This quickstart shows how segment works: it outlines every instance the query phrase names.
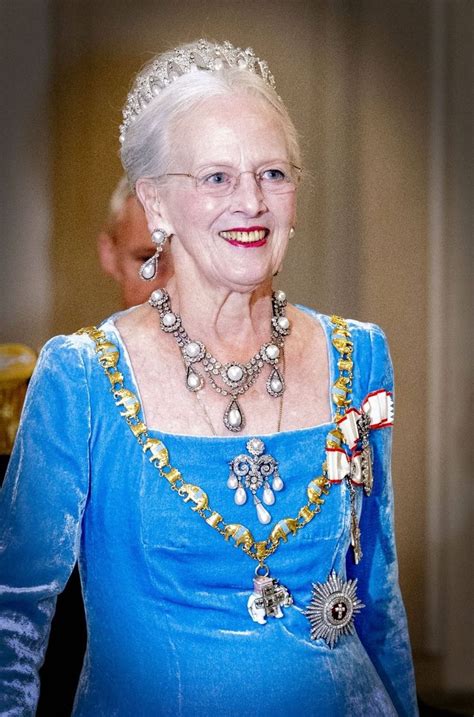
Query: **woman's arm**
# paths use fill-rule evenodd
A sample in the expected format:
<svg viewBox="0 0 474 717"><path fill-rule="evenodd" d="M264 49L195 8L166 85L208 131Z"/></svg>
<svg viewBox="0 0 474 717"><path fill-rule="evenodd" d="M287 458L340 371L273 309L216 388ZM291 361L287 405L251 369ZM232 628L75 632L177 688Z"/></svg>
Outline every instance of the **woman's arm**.
<svg viewBox="0 0 474 717"><path fill-rule="evenodd" d="M374 483L371 495L363 497L360 523L363 558L357 566L353 563L353 552L349 552L347 563L348 577L358 578L358 596L366 606L356 618L357 632L388 692L400 717L411 717L418 714L413 669L405 611L399 588L393 517L393 495L391 479L391 463L392 427L371 430L370 441L373 451ZM386 339L382 331L375 326L369 329L372 349L369 392L379 389L393 390L393 371Z"/></svg>
<svg viewBox="0 0 474 717"><path fill-rule="evenodd" d="M90 405L85 370L79 350L77 337L57 337L49 342L42 351L28 391L17 437L0 499L0 715L34 715L39 693L38 671L43 661L57 596L65 585L78 556L81 532L81 520L88 494L89 474Z"/></svg>

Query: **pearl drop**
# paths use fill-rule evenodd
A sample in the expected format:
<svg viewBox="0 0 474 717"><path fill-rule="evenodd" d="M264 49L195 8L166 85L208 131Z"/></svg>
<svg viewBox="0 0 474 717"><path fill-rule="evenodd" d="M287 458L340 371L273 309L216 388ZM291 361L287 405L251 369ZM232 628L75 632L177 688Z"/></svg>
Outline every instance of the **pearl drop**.
<svg viewBox="0 0 474 717"><path fill-rule="evenodd" d="M267 505L273 505L275 502L275 497L273 491L269 488L265 488L263 492L263 502Z"/></svg>
<svg viewBox="0 0 474 717"><path fill-rule="evenodd" d="M235 475L230 475L227 482L227 487L231 489L233 489L237 488L238 484L238 481Z"/></svg>
<svg viewBox="0 0 474 717"><path fill-rule="evenodd" d="M153 279L156 274L156 262L153 256L142 266L140 270L140 274L144 279L149 280Z"/></svg>
<svg viewBox="0 0 474 717"><path fill-rule="evenodd" d="M275 378L271 380L270 385L271 390L275 393L280 393L283 387L283 386L282 382L277 378Z"/></svg>
<svg viewBox="0 0 474 717"><path fill-rule="evenodd" d="M168 312L163 316L162 321L165 326L169 327L173 326L176 321L176 317L174 313L170 312Z"/></svg>
<svg viewBox="0 0 474 717"><path fill-rule="evenodd" d="M241 487L236 490L234 497L234 500L237 505L243 505L245 504L247 500L247 496L246 492L244 488Z"/></svg>
<svg viewBox="0 0 474 717"><path fill-rule="evenodd" d="M239 410L236 408L234 408L229 411L228 416L228 421L231 426L237 427L241 425L242 421L242 417Z"/></svg>
<svg viewBox="0 0 474 717"><path fill-rule="evenodd" d="M158 289L157 289L152 292L151 297L150 297L152 301L154 301L158 302L162 300L164 295L163 294L162 290Z"/></svg>
<svg viewBox="0 0 474 717"><path fill-rule="evenodd" d="M280 290L279 290L275 292L275 297L278 302L283 303L286 299L286 295L284 291Z"/></svg>
<svg viewBox="0 0 474 717"><path fill-rule="evenodd" d="M199 354L200 350L200 345L195 342L191 342L186 345L185 350L186 355L191 358L195 358Z"/></svg>
<svg viewBox="0 0 474 717"><path fill-rule="evenodd" d="M196 389L200 386L201 380L200 376L197 373L190 371L187 376L187 385L192 389Z"/></svg>
<svg viewBox="0 0 474 717"><path fill-rule="evenodd" d="M264 524L268 524L271 520L271 516L270 514L260 502L256 506L257 516L260 523Z"/></svg>
<svg viewBox="0 0 474 717"><path fill-rule="evenodd" d="M274 344L270 344L266 347L265 352L266 354L269 359L275 359L279 356L280 352L279 347Z"/></svg>
<svg viewBox="0 0 474 717"><path fill-rule="evenodd" d="M241 367L237 365L233 365L228 368L226 374L227 372L227 376L232 382L237 382L241 380L243 376L243 371Z"/></svg>
<svg viewBox="0 0 474 717"><path fill-rule="evenodd" d="M290 323L287 317L283 316L282 316L278 318L278 322L277 322L280 328L285 330L289 328Z"/></svg>
<svg viewBox="0 0 474 717"><path fill-rule="evenodd" d="M277 492L282 490L284 486L284 484L282 480L279 476L277 476L273 479L272 484L272 489Z"/></svg>

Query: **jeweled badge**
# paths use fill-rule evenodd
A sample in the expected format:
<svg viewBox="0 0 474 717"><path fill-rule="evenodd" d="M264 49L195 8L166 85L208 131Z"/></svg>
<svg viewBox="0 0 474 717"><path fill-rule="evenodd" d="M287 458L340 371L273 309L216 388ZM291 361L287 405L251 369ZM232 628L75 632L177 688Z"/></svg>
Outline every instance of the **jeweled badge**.
<svg viewBox="0 0 474 717"><path fill-rule="evenodd" d="M282 607L288 607L293 604L293 600L287 588L279 583L279 581L271 576L267 566L264 564L257 567L254 580L254 591L250 596L247 603L247 607L252 620L260 624L266 624L268 617L282 618L283 614ZM263 569L264 573L259 575L259 569Z"/></svg>
<svg viewBox="0 0 474 717"><path fill-rule="evenodd" d="M311 639L316 640L321 638L325 640L329 647L333 648L341 636L354 633L354 616L365 606L357 597L356 592L357 580L343 581L333 570L326 583L315 583L312 587L312 598L309 606L304 612L311 624Z"/></svg>

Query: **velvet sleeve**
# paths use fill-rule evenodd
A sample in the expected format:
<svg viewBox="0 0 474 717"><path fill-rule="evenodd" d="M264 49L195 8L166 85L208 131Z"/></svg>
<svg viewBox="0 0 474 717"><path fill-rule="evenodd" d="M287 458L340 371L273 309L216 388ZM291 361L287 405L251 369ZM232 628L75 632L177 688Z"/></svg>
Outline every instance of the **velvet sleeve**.
<svg viewBox="0 0 474 717"><path fill-rule="evenodd" d="M39 693L38 671L43 661L57 596L65 585L77 559L81 532L81 520L88 493L89 469L90 407L85 369L81 355L79 337L58 337L47 343L40 355L36 369L30 383L15 444L0 497L0 715L17 716L34 715Z"/></svg>
<svg viewBox="0 0 474 717"><path fill-rule="evenodd" d="M358 579L358 595L366 606L356 618L357 631L364 646L387 690L400 717L411 717L418 714L413 669L406 616L398 581L398 569L394 531L394 513L391 468L392 426L371 430L370 441L373 452L374 480L373 490L370 496L363 495L360 523L363 558L357 566L353 563L353 552L349 551L347 568L349 577ZM393 371L387 343L383 333L377 326L370 326L371 369L367 392L383 389L393 392Z"/></svg>

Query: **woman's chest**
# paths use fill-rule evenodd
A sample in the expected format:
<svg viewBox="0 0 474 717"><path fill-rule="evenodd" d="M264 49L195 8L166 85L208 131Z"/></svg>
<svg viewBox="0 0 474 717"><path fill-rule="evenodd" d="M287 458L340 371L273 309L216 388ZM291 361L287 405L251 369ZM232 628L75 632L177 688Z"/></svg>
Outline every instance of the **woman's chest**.
<svg viewBox="0 0 474 717"><path fill-rule="evenodd" d="M233 384L228 378L225 367L207 370L199 366L190 367L199 385L199 390L191 390L189 383L189 370L178 362L164 357L148 364L143 363L134 371L140 389L143 409L147 425L167 433L177 433L193 435L230 435L241 432L250 433L268 433L306 428L331 421L331 413L328 370L323 363L315 360L309 361L304 357L291 363L286 359L277 366L263 366L260 371L239 385ZM271 390L275 385L275 376L282 389L277 392ZM237 426L231 424L232 415L237 415Z"/></svg>
<svg viewBox="0 0 474 717"><path fill-rule="evenodd" d="M95 468L85 526L86 552L92 546L95 554L94 563L100 562L98 574L120 570L120 564L133 558L135 566L141 562L159 594L169 599L206 586L217 585L231 593L250 585L257 562L250 558L247 549L254 553L256 544L265 545L272 551L266 559L272 571L298 591L298 586L320 578L337 553L344 555L349 532L350 498L345 483L327 485L320 491L316 480L322 477L327 426L291 435L262 436L260 445L252 445L249 437L222 439L162 436L168 452L170 464L179 474L179 482L170 481L152 463L153 454L139 446L130 431L112 461L114 440L109 446L109 455L101 469ZM260 520L258 504L268 513L268 523ZM319 490L318 502L311 505L311 520L308 505ZM246 500L236 500L239 488ZM274 494L268 499L268 491Z"/></svg>

